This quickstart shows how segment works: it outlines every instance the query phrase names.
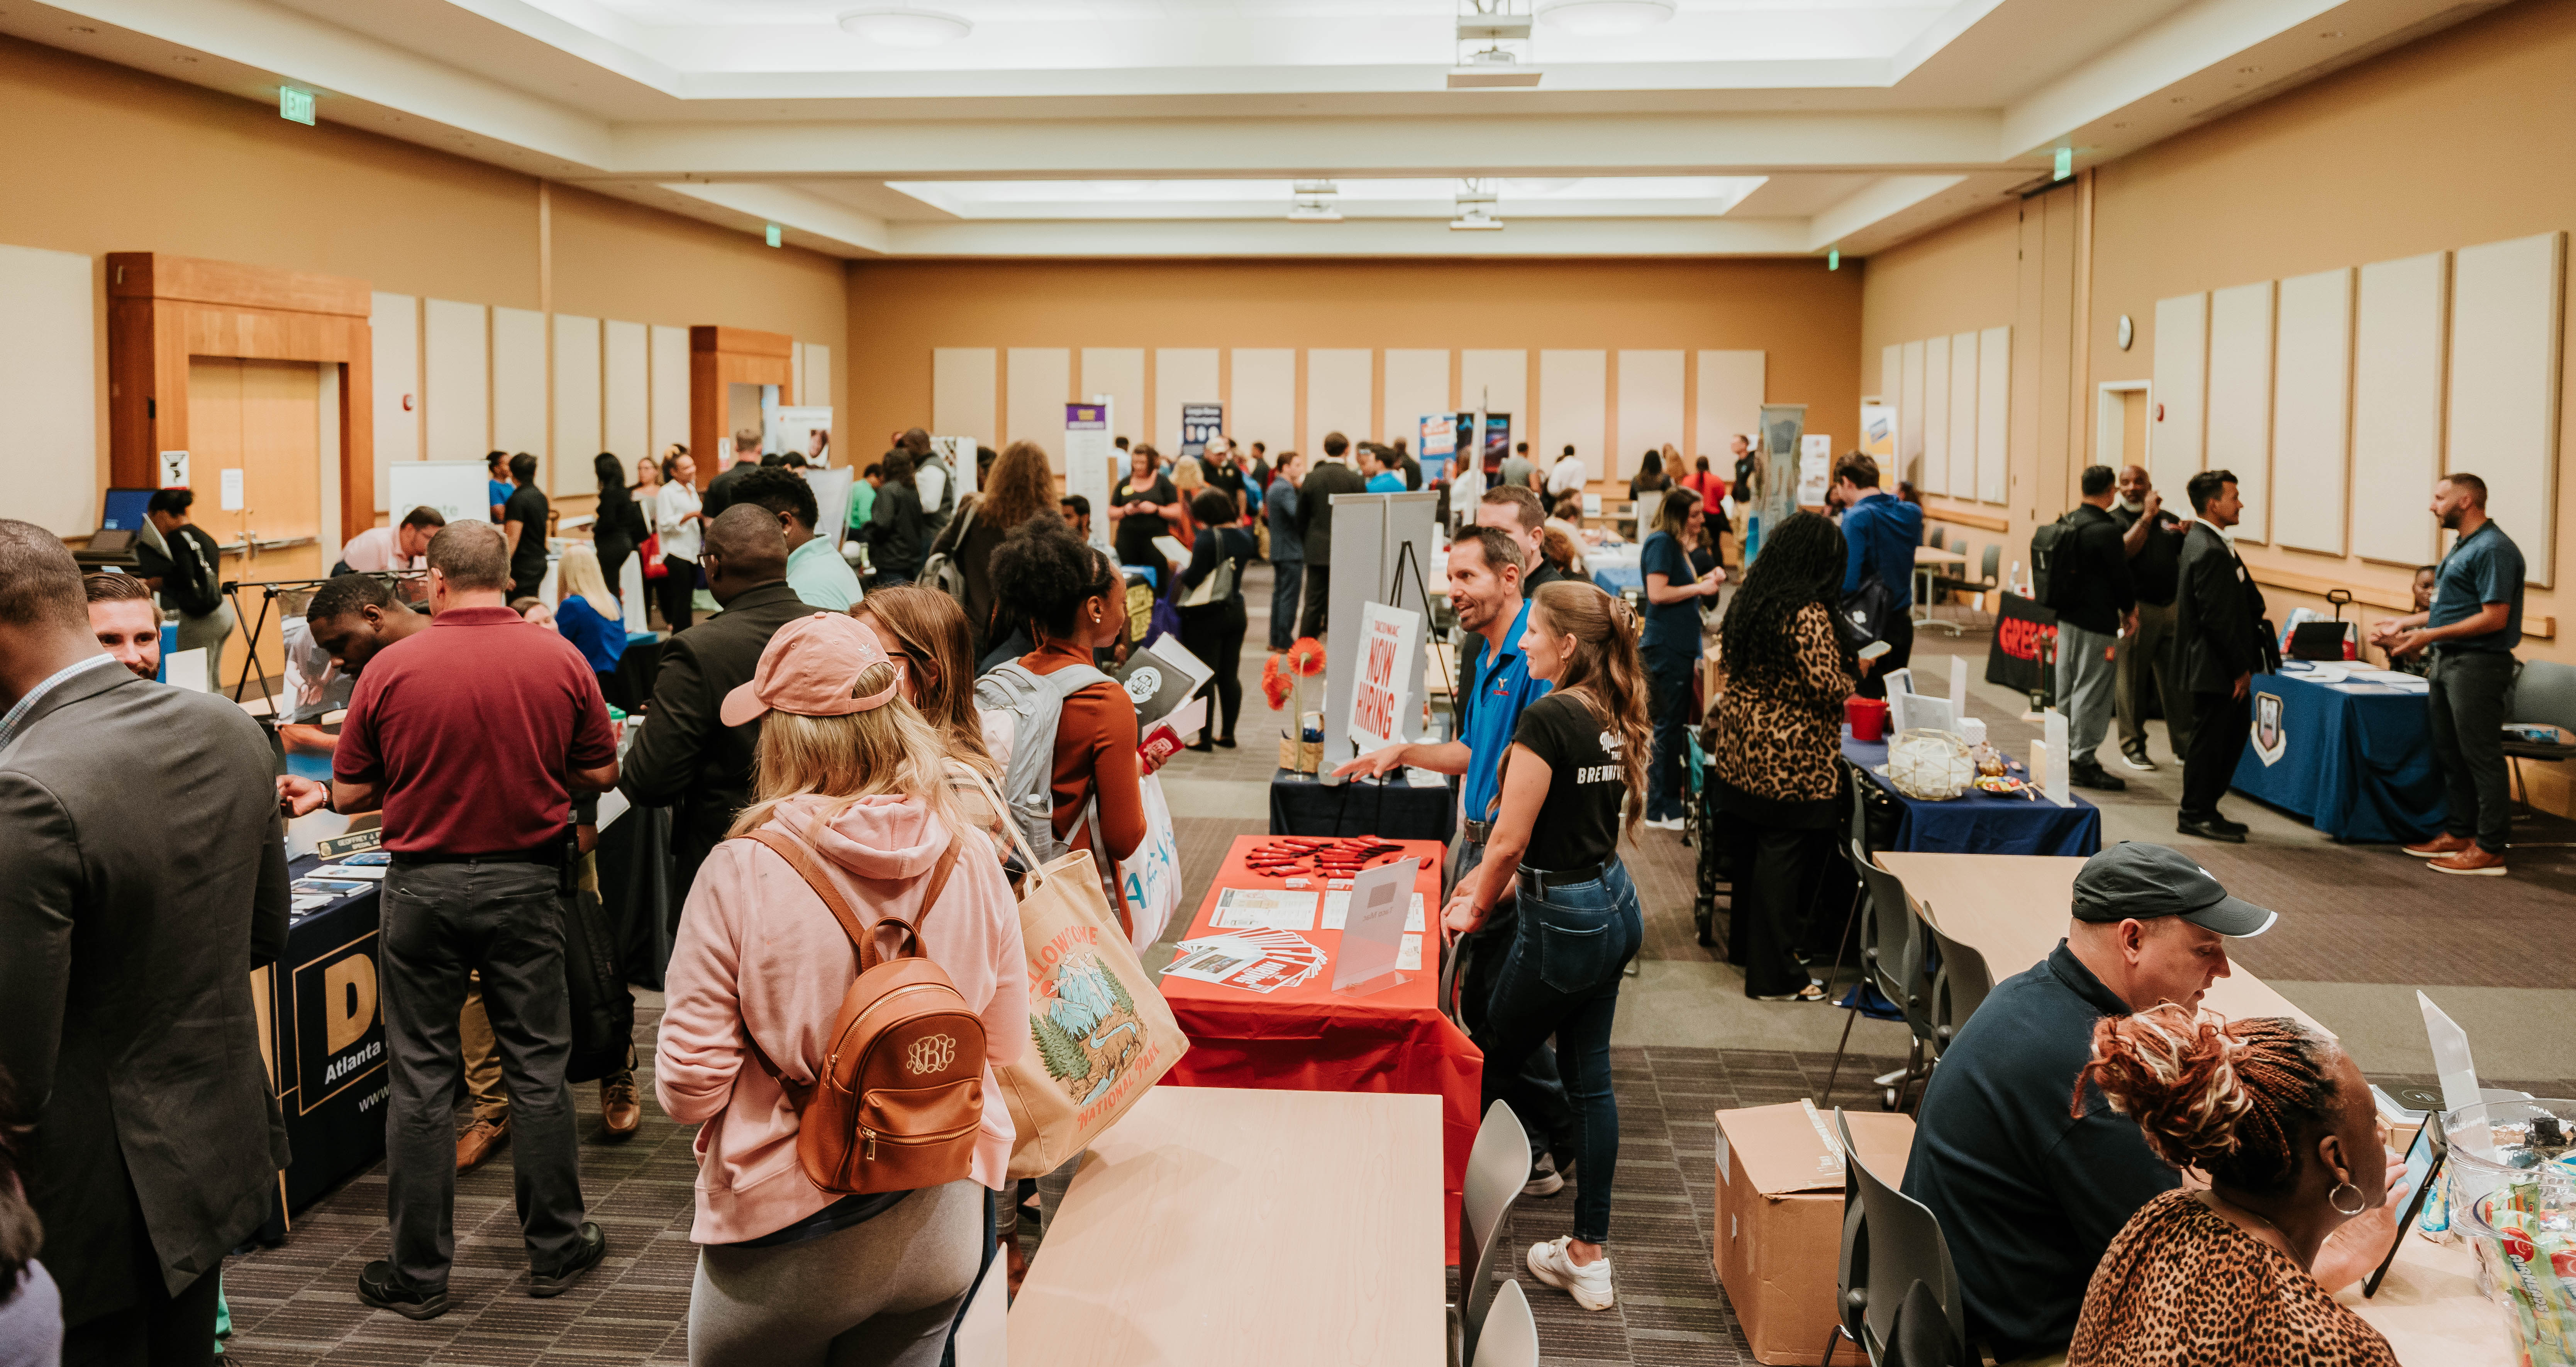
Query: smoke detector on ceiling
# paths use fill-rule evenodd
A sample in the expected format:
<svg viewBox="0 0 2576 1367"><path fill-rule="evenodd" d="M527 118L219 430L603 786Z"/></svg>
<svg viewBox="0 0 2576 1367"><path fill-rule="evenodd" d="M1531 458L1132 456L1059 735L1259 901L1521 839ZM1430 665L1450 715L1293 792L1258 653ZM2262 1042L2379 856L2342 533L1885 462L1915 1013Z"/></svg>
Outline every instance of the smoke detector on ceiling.
<svg viewBox="0 0 2576 1367"><path fill-rule="evenodd" d="M964 39L973 31L973 22L961 16L940 11L901 7L873 7L843 12L836 18L841 29L870 42L887 46L921 48L941 46Z"/></svg>

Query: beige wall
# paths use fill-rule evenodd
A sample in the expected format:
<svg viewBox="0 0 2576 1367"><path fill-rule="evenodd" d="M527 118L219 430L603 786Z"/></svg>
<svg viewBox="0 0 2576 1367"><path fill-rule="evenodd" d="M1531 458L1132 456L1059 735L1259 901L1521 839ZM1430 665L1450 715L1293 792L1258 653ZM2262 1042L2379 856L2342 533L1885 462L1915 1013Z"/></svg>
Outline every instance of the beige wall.
<svg viewBox="0 0 2576 1367"><path fill-rule="evenodd" d="M1811 260L1459 263L1410 261L1075 263L854 263L849 270L849 425L856 439L929 420L933 347L1208 347L1525 348L1531 352L1530 406L1538 394L1536 353L1542 349L1753 349L1766 351L1768 399L1810 404L1810 427L1849 445L1857 434L1859 275Z"/></svg>

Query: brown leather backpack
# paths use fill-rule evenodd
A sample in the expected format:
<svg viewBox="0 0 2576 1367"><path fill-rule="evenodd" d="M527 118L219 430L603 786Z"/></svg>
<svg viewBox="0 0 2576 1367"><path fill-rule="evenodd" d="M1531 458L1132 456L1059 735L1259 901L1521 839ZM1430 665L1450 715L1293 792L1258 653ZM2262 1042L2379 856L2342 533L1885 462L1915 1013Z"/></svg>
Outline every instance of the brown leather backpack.
<svg viewBox="0 0 2576 1367"><path fill-rule="evenodd" d="M946 972L923 955L918 926L888 915L864 927L804 843L773 827L746 835L777 853L806 880L857 948L860 970L836 1013L816 1081L791 1081L753 1041L751 1051L782 1087L800 1117L798 1156L808 1178L824 1191L846 1194L901 1192L945 1184L968 1177L984 1105L981 1082L987 1044L981 1019L963 1000ZM928 877L919 918L934 907L959 856L959 840L955 835ZM883 959L876 950L876 930L891 926L904 933L908 953Z"/></svg>

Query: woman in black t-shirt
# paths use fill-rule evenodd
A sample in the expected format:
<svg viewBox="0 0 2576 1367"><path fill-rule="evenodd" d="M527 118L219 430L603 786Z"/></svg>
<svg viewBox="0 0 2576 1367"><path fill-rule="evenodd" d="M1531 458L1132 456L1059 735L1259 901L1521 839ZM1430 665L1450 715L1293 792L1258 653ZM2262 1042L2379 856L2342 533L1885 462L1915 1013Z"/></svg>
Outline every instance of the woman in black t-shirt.
<svg viewBox="0 0 2576 1367"><path fill-rule="evenodd" d="M1554 689L1524 710L1502 768L1500 802L1482 863L1462 880L1443 914L1444 934L1481 928L1501 897L1517 898L1516 929L1474 1040L1484 1053L1484 1104L1490 1108L1538 1045L1554 1034L1567 1091L1578 1113L1575 1171L1578 1188L1573 1234L1531 1247L1527 1265L1546 1284L1569 1291L1584 1309L1607 1310L1615 1301L1605 1249L1618 1146L1618 1120L1610 1073L1609 1042L1623 966L1642 942L1641 910L1636 890L1616 851L1623 817L1632 836L1642 815L1648 740L1646 694L1634 612L1590 583L1565 580L1543 586L1533 600L1522 645L1530 676L1550 682Z"/></svg>

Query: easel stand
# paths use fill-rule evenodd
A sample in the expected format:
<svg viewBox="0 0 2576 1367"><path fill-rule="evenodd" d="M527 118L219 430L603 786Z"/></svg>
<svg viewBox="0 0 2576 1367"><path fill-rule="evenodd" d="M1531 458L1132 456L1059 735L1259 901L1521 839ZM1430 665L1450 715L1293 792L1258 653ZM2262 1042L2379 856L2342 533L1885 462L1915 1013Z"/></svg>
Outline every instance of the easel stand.
<svg viewBox="0 0 2576 1367"><path fill-rule="evenodd" d="M250 622L244 633L244 659L230 696L240 703L255 671L261 688L255 696L265 702L275 696L274 683L257 654L258 637L266 630L271 611L279 598L290 592L301 591L308 595L332 580L327 578L276 581L224 582L220 590L234 607L236 620ZM405 580L426 580L426 571L407 570L369 573L391 587ZM261 591L260 605L255 616L243 611L242 592L253 589ZM267 713L253 713L273 735L279 721L272 706ZM279 612L281 632L284 614Z"/></svg>

